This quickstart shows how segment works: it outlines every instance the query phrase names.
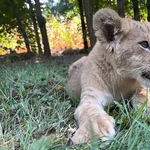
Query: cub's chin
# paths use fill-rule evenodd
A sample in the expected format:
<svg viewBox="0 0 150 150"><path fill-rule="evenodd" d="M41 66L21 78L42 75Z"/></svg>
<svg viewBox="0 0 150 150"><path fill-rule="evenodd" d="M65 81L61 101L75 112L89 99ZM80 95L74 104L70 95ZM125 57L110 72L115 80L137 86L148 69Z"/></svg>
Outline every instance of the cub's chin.
<svg viewBox="0 0 150 150"><path fill-rule="evenodd" d="M140 77L138 79L139 82L143 85L150 88L150 71L144 71L146 72L142 72Z"/></svg>

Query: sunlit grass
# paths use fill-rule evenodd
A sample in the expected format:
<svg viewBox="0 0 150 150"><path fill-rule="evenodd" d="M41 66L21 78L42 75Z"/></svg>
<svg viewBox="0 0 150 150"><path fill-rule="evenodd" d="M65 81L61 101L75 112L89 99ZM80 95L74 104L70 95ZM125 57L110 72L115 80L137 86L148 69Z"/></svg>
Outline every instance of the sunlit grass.
<svg viewBox="0 0 150 150"><path fill-rule="evenodd" d="M57 64L52 63L50 64L29 64L22 66L12 66L14 65L7 66L3 65L1 66L0 79L1 80L0 85L0 120L3 134L1 135L0 146L3 147L7 147L11 149L28 149L34 138L41 138L42 133L44 135L49 132L50 129L56 130L57 134L60 133L58 137L65 132L65 128L71 114L68 114L71 108L70 101L65 92L64 93L65 80L68 66L64 67Z"/></svg>
<svg viewBox="0 0 150 150"><path fill-rule="evenodd" d="M16 64L1 64L0 67L0 137L0 149L7 150L28 150L28 149L32 150L61 149L67 150L74 149L80 150L85 149L85 150L90 149L100 149L102 143L99 140L97 141L92 140L92 141L86 144L78 145L68 145L68 139L70 136L68 132L68 127L76 127L76 124L73 115L75 108L70 99L65 92L64 88L66 81L67 75L67 71L68 67L71 63L65 63L57 61L47 61L44 63L26 63L20 64L20 61ZM128 104L124 104L124 100L122 104L116 103L117 108L112 111L106 110L112 115L113 115L116 121L116 137L112 139L111 144L106 148L109 150L117 150L115 149L124 150L138 150L143 150L150 149L150 128L148 124L149 117L142 117L142 113L146 111L146 106L143 105L140 110L133 108Z"/></svg>

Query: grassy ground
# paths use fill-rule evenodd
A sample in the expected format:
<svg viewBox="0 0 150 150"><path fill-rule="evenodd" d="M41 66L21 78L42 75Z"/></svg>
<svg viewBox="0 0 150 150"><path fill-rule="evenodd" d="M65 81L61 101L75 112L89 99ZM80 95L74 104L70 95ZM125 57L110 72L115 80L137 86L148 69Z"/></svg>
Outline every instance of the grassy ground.
<svg viewBox="0 0 150 150"><path fill-rule="evenodd" d="M71 136L67 130L71 127L76 127L76 124L73 115L75 108L70 99L64 91L64 87L66 82L68 66L77 58L73 56L69 56L64 58L54 58L51 60L20 62L9 64L1 64L0 67L0 150L56 150L71 150L75 149L80 150L84 149L86 150L91 149L95 150L100 149L102 142L92 140L92 141L86 144L78 145L70 145L69 138ZM120 104L116 103L117 108L111 111L106 107L106 111L115 117L116 123L116 135L107 149L110 150L150 150L150 128L148 124L149 117L142 117L142 112L146 112L146 108L144 105L138 110L131 108L130 104L125 105L124 103Z"/></svg>

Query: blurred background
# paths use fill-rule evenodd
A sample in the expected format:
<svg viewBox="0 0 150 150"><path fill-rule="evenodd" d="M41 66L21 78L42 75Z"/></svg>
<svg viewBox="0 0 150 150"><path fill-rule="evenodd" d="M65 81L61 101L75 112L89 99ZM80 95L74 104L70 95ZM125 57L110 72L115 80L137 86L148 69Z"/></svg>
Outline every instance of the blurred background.
<svg viewBox="0 0 150 150"><path fill-rule="evenodd" d="M88 53L94 45L96 40L94 34L92 26L92 19L95 12L101 8L109 7L117 11L121 17L127 17L132 18L141 22L150 21L150 0L20 0L0 0L0 55L6 58L7 62L8 61L13 58L17 59L21 57L21 59L27 59L35 55L48 57L52 55L59 55L78 52L79 51L83 53Z"/></svg>

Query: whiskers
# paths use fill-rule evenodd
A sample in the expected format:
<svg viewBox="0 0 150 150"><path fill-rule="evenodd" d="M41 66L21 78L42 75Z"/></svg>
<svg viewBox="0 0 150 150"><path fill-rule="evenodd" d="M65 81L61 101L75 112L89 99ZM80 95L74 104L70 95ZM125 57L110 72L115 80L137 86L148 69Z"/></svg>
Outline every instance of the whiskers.
<svg viewBox="0 0 150 150"><path fill-rule="evenodd" d="M149 75L150 76L150 68L149 67L145 67L145 66L144 67L142 66L142 67L134 68L134 69L132 69L131 71L129 71L129 74L131 74L133 76L133 78L136 78L138 80L141 77L142 73L146 73L145 75ZM148 72L149 72L149 73ZM148 73L148 74L147 74Z"/></svg>

